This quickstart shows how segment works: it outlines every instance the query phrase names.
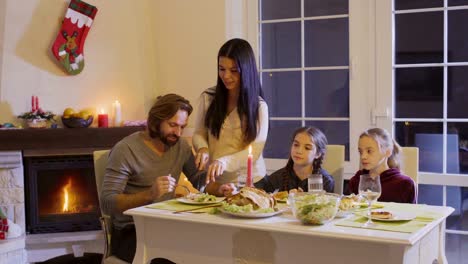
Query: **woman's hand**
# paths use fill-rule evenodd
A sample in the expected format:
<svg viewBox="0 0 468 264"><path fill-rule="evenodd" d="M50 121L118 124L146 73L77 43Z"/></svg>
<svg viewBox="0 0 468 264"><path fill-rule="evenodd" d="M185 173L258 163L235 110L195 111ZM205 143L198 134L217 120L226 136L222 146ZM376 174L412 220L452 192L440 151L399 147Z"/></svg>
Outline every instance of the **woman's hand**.
<svg viewBox="0 0 468 264"><path fill-rule="evenodd" d="M232 183L228 183L220 185L217 192L221 195L225 197L230 196L231 196L236 189L235 185Z"/></svg>
<svg viewBox="0 0 468 264"><path fill-rule="evenodd" d="M209 160L209 153L208 148L203 148L199 149L196 155L195 163L199 171L204 170Z"/></svg>
<svg viewBox="0 0 468 264"><path fill-rule="evenodd" d="M215 178L223 174L224 171L226 166L223 162L216 160L214 160L208 167L208 169L206 177L206 184L210 183L211 182L215 182Z"/></svg>

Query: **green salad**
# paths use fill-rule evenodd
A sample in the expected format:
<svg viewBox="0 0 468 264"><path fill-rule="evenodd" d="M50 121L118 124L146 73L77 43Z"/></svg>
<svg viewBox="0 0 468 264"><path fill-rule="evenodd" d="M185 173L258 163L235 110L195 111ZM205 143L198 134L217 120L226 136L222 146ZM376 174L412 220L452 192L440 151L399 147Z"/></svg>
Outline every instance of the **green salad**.
<svg viewBox="0 0 468 264"><path fill-rule="evenodd" d="M197 194L191 194L186 197L186 198L196 202L204 203L202 202L216 202L216 196L204 193L199 193Z"/></svg>
<svg viewBox="0 0 468 264"><path fill-rule="evenodd" d="M323 195L305 195L300 197L296 197L294 206L296 216L302 223L306 224L310 224L321 225L334 218L337 212L338 201L340 200L333 196Z"/></svg>
<svg viewBox="0 0 468 264"><path fill-rule="evenodd" d="M222 208L224 209L222 210L232 213L270 213L274 212L274 209L272 208L263 208L255 210L254 209L252 204L244 205L245 206L240 206L233 204L229 204L225 202L223 202Z"/></svg>

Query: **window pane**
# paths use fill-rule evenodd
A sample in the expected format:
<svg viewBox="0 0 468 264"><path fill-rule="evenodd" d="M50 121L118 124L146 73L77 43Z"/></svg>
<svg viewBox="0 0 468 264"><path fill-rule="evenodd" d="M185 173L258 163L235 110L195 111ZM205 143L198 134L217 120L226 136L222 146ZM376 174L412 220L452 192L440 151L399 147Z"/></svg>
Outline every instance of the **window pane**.
<svg viewBox="0 0 468 264"><path fill-rule="evenodd" d="M468 9L463 10L458 10L448 11L448 62L464 62L468 61L468 34L466 34L466 26L468 23Z"/></svg>
<svg viewBox="0 0 468 264"><path fill-rule="evenodd" d="M337 19L333 19L313 20L305 21L305 63L306 67L329 66L347 66L349 63L349 39L348 18L339 18Z"/></svg>
<svg viewBox="0 0 468 264"><path fill-rule="evenodd" d="M455 6L468 5L468 0L448 0L448 5L451 6Z"/></svg>
<svg viewBox="0 0 468 264"><path fill-rule="evenodd" d="M348 0L329 0L325 1L321 0L304 0L304 13L306 17L317 16L335 15L342 14L348 14Z"/></svg>
<svg viewBox="0 0 468 264"><path fill-rule="evenodd" d="M447 218L447 228L450 229L461 230L468 231L468 187L451 186L447 186L447 206L453 207L455 209L453 213Z"/></svg>
<svg viewBox="0 0 468 264"><path fill-rule="evenodd" d="M424 204L442 206L443 204L443 198L442 200L443 192L443 187L438 185L434 185L418 184L418 204Z"/></svg>
<svg viewBox="0 0 468 264"><path fill-rule="evenodd" d="M284 23L270 23L262 25L262 67L263 69L301 67L301 29L300 22L286 22Z"/></svg>
<svg viewBox="0 0 468 264"><path fill-rule="evenodd" d="M394 2L395 6L395 10L411 9L426 8L439 7L443 7L443 0L395 0Z"/></svg>
<svg viewBox="0 0 468 264"><path fill-rule="evenodd" d="M448 167L448 173L457 173L468 174L468 122L452 122L447 124L449 136L447 140L448 143L447 148L447 153L450 153L450 157L447 157L447 164L456 164ZM449 158L453 159L450 162Z"/></svg>
<svg viewBox="0 0 468 264"><path fill-rule="evenodd" d="M301 72L266 72L262 74L263 89L265 93L265 98L268 104L269 110L271 114L271 117L301 117Z"/></svg>
<svg viewBox="0 0 468 264"><path fill-rule="evenodd" d="M264 150L264 156L267 158L272 158L285 159L289 158L290 149L291 143L291 138L294 132L297 128L301 127L301 121L280 121L270 120L270 127L266 144Z"/></svg>
<svg viewBox="0 0 468 264"><path fill-rule="evenodd" d="M402 146L415 146L419 148L419 171L430 172L442 172L443 154L443 124L436 122L395 122L395 140Z"/></svg>
<svg viewBox="0 0 468 264"><path fill-rule="evenodd" d="M443 12L427 12L423 13L395 14L395 60L396 64L427 63L443 62Z"/></svg>
<svg viewBox="0 0 468 264"><path fill-rule="evenodd" d="M443 67L423 67L421 68L399 68L395 69L395 96L396 100L395 105L395 114L397 118L441 118L443 115Z"/></svg>
<svg viewBox="0 0 468 264"><path fill-rule="evenodd" d="M301 16L300 7L300 0L290 0L286 1L282 0L261 0L261 13L262 11L261 18L263 20L280 19L289 18L296 18Z"/></svg>
<svg viewBox="0 0 468 264"><path fill-rule="evenodd" d="M467 106L468 98L468 85L467 87L468 79L468 66L463 66L459 67L448 67L448 91L447 89L448 97L448 118L468 118L468 110Z"/></svg>
<svg viewBox="0 0 468 264"><path fill-rule="evenodd" d="M446 243L445 247L446 251L447 263L465 263L468 258L468 235L458 234L454 234L446 233ZM465 210L465 219L468 214ZM465 222L466 223L468 222L466 219Z"/></svg>
<svg viewBox="0 0 468 264"><path fill-rule="evenodd" d="M305 96L306 100L305 103L306 117L349 117L349 81L348 70L316 70L312 71L306 71L305 82Z"/></svg>
<svg viewBox="0 0 468 264"><path fill-rule="evenodd" d="M345 146L345 160L349 161L349 152L350 154L349 145L349 121L307 121L305 126L313 126L319 128L326 136L329 144L336 144Z"/></svg>

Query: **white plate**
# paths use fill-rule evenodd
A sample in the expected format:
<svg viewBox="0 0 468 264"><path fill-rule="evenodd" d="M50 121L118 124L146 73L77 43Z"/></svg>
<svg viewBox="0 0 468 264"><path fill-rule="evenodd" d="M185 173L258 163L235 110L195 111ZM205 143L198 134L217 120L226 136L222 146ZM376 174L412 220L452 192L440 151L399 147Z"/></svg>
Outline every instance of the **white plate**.
<svg viewBox="0 0 468 264"><path fill-rule="evenodd" d="M221 202L226 198L224 197L216 197L216 199L215 201L211 201L201 202L195 201L191 199L187 199L186 197L179 197L181 198L177 198L176 200L182 203L187 204L200 205L204 205L213 204Z"/></svg>
<svg viewBox="0 0 468 264"><path fill-rule="evenodd" d="M391 211L385 210L391 213L393 217L390 219L383 219L375 217L371 217L372 220L379 221L389 222L398 221L408 221L414 219L416 216L416 214L409 212L403 212ZM357 215L368 218L367 211L362 211L358 213L354 213ZM374 210L377 211L383 211L381 210Z"/></svg>
<svg viewBox="0 0 468 264"><path fill-rule="evenodd" d="M253 212L247 213L237 213L225 211L223 208L220 208L220 210L224 213L228 215L245 218L264 218L274 216L282 213L286 211L286 208L274 212L266 213L257 213Z"/></svg>

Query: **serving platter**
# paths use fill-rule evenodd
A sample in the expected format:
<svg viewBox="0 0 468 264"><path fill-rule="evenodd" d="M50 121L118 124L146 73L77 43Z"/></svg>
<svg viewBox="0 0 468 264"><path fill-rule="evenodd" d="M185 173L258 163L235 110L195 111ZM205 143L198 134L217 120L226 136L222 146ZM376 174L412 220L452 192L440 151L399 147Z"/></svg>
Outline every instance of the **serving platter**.
<svg viewBox="0 0 468 264"><path fill-rule="evenodd" d="M199 205L203 205L214 204L222 202L225 198L226 197L216 197L215 201L205 201L201 202L191 199L185 197L181 197L176 199L179 202L186 204Z"/></svg>
<svg viewBox="0 0 468 264"><path fill-rule="evenodd" d="M244 218L262 218L271 217L282 213L286 211L286 208L284 208L280 210L272 212L265 213L251 212L231 212L227 211L222 208L219 210L225 214L232 216Z"/></svg>

